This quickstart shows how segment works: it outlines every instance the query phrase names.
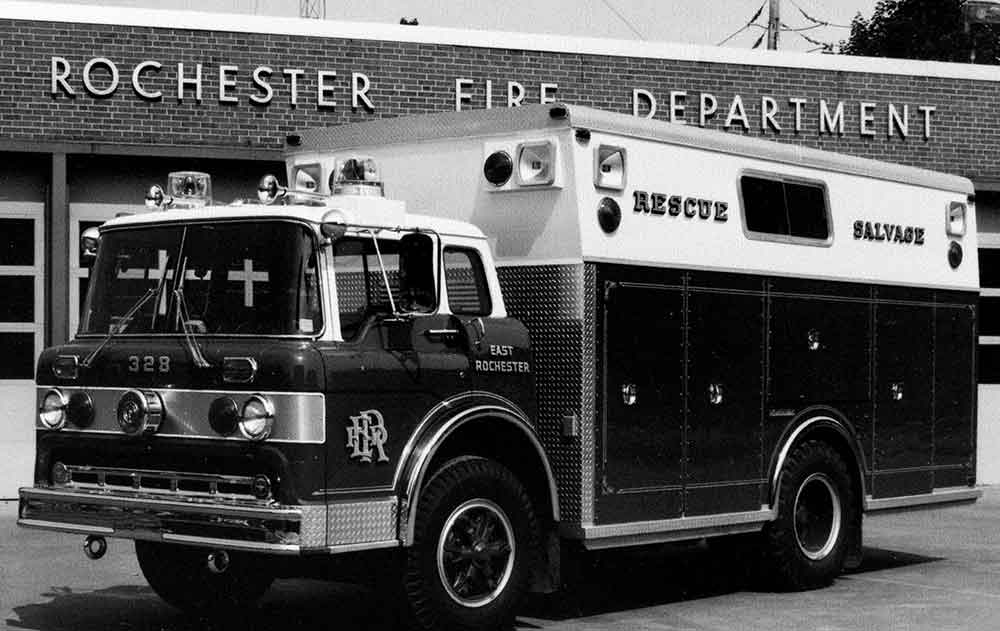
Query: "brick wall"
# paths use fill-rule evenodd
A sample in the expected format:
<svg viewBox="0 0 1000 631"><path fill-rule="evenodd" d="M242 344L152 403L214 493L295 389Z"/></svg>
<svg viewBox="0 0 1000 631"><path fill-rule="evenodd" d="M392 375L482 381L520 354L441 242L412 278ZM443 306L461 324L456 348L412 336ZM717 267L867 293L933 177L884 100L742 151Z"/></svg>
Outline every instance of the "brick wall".
<svg viewBox="0 0 1000 631"><path fill-rule="evenodd" d="M709 92L717 98L719 111L707 126L721 129L734 94L742 96L750 122L749 132L735 126L732 131L977 177L1000 176L1000 123L994 116L1000 84L991 82L667 60L406 43L115 26L100 26L0 20L0 140L26 140L280 148L284 135L302 127L455 109L455 78L474 79L465 108L485 107L485 80L493 80L494 106L506 106L507 81L517 81L526 88L526 102L538 102L541 82L558 83L557 99L623 112L632 112L632 88L648 89L659 101L658 119L668 117L670 90L686 90L686 120L697 124L700 93ZM120 74L118 90L106 98L94 97L85 90L81 76L85 62L103 56L115 62ZM844 101L845 134L819 133L818 100ZM162 99L143 100L131 87L132 68L143 60L158 60L163 68L142 74L145 90L163 90ZM253 104L249 96L262 94L250 79L254 67L271 66L274 98L268 105ZM195 64L203 64L203 100L196 102L193 87L177 98L177 63L185 64L185 76L193 76ZM886 109L889 103L911 108L909 136L889 135ZM372 81L368 93L375 111L351 107L351 75L362 72ZM219 64L237 65L236 103L219 103ZM71 98L62 88L51 94L51 57L65 57L72 70L67 81L77 95ZM317 70L337 71L330 97L337 101L335 108L317 105ZM775 118L783 131L760 131L761 96L773 97L781 109ZM859 105L863 101L876 103L873 137L860 135ZM289 103L289 82L282 69L301 69L298 105ZM788 98L807 98L801 133L793 132L794 112ZM920 105L935 105L930 138L924 138ZM98 91L109 84L109 73L102 67L92 75Z"/></svg>

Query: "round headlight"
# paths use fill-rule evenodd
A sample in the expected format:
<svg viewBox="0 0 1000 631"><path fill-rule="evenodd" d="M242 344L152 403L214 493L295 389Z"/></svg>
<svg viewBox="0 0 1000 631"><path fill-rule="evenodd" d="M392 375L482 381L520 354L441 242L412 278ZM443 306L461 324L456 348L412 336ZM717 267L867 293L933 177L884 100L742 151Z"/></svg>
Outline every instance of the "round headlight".
<svg viewBox="0 0 1000 631"><path fill-rule="evenodd" d="M55 389L51 389L45 394L39 409L39 420L46 428L56 430L60 429L65 426L66 420L66 409L68 401L61 391Z"/></svg>
<svg viewBox="0 0 1000 631"><path fill-rule="evenodd" d="M122 431L129 435L136 436L155 433L159 426L163 416L163 408L162 401L157 393L150 391L143 391L131 390L122 395L117 407L117 420Z"/></svg>
<svg viewBox="0 0 1000 631"><path fill-rule="evenodd" d="M503 151L496 151L486 158L483 169L485 178L493 185L499 187L504 185L510 178L513 173L513 162L509 154Z"/></svg>
<svg viewBox="0 0 1000 631"><path fill-rule="evenodd" d="M209 411L209 423L213 430L223 436L227 436L233 433L236 429L240 419L239 410L236 403L232 398L226 397L221 397L216 399L211 403Z"/></svg>
<svg viewBox="0 0 1000 631"><path fill-rule="evenodd" d="M274 419L274 406L268 398L259 394L253 394L244 405L239 423L240 433L249 440L262 441L270 436Z"/></svg>
<svg viewBox="0 0 1000 631"><path fill-rule="evenodd" d="M67 404L66 412L69 422L78 427L83 428L90 426L94 419L94 406L90 395L82 391L78 391L71 395Z"/></svg>

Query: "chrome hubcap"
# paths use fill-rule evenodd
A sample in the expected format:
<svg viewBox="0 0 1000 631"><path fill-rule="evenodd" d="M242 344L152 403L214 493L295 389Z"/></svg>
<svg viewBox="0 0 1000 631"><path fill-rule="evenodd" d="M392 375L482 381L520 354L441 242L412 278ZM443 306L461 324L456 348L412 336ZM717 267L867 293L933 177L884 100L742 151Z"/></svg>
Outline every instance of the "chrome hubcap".
<svg viewBox="0 0 1000 631"><path fill-rule="evenodd" d="M800 550L807 558L817 561L829 555L838 541L841 524L841 503L832 481L825 473L812 473L800 486L796 495L794 507L794 528L796 540Z"/></svg>
<svg viewBox="0 0 1000 631"><path fill-rule="evenodd" d="M446 521L437 548L437 565L440 579L450 597L459 604L469 607L478 607L486 605L496 599L507 585L513 571L515 556L515 543L511 524L504 512L493 502L483 499L474 499L463 503L454 510Z"/></svg>

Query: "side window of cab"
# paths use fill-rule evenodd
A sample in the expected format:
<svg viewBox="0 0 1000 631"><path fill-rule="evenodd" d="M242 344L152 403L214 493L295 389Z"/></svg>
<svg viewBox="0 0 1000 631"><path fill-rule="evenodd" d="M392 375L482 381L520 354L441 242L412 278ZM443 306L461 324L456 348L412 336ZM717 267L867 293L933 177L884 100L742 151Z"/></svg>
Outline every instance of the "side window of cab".
<svg viewBox="0 0 1000 631"><path fill-rule="evenodd" d="M444 249L444 274L449 306L453 314L460 315L488 316L492 311L492 302L481 257L477 249L449 246Z"/></svg>

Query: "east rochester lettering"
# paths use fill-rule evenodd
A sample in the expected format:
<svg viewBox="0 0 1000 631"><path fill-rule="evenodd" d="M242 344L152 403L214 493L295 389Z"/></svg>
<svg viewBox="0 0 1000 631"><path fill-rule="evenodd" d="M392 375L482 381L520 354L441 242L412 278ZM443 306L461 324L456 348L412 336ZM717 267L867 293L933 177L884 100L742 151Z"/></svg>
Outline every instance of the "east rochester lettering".
<svg viewBox="0 0 1000 631"><path fill-rule="evenodd" d="M925 228L920 227L858 220L853 223L853 235L856 240L881 241L897 244L910 244L920 246L924 245Z"/></svg>
<svg viewBox="0 0 1000 631"><path fill-rule="evenodd" d="M477 371L486 372L525 373L530 372L530 366L528 362L518 361L494 360L474 360L474 366Z"/></svg>
<svg viewBox="0 0 1000 631"><path fill-rule="evenodd" d="M720 201L677 195L669 195L662 193L637 190L633 192L634 202L634 212L655 215L668 215L672 217L683 216L690 219L697 218L704 220L712 219L718 222L726 222L728 218L728 203Z"/></svg>

